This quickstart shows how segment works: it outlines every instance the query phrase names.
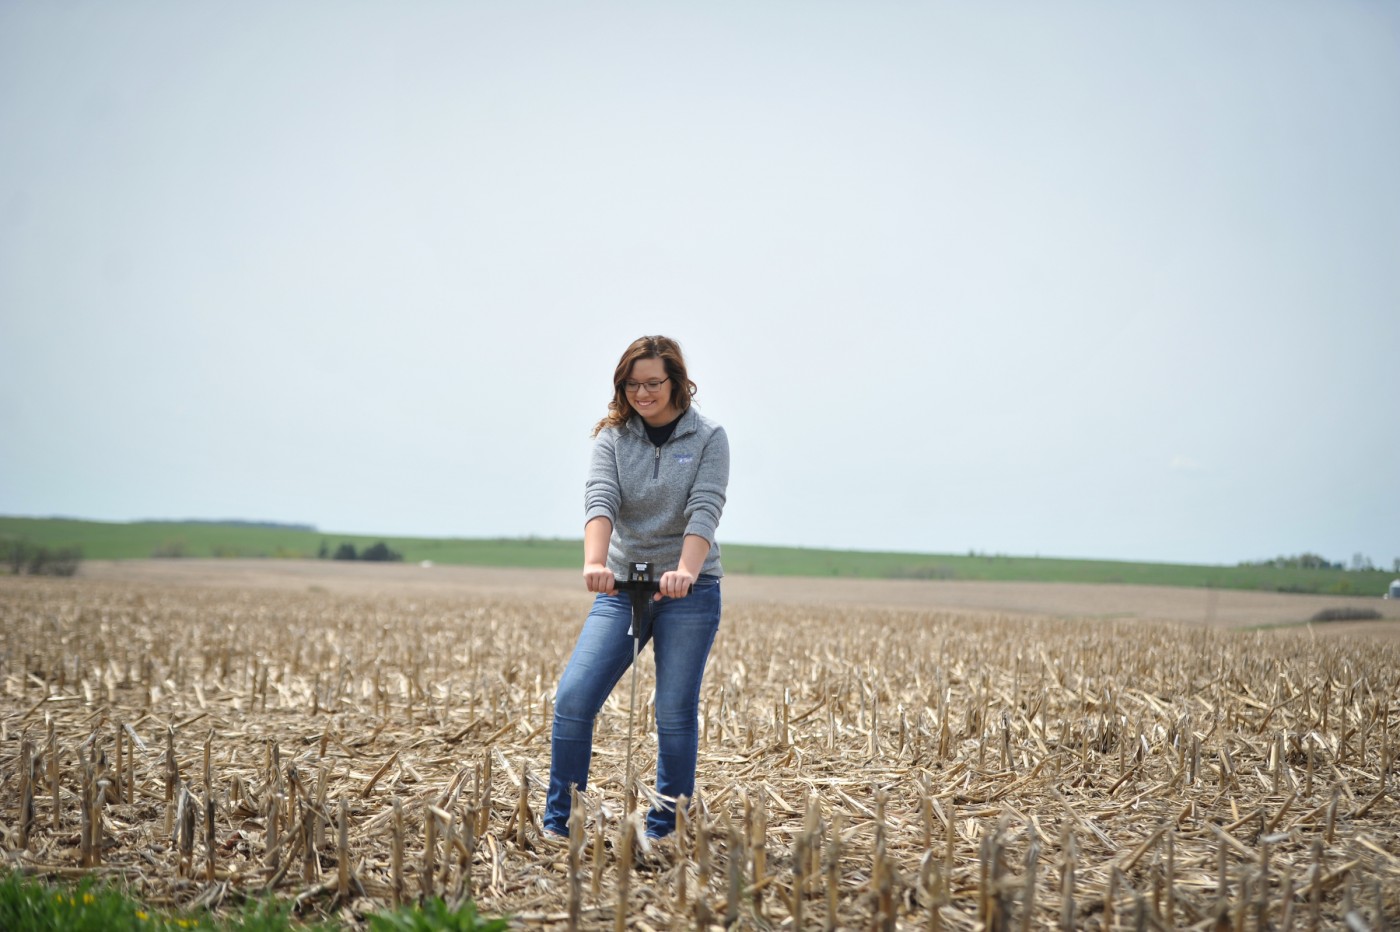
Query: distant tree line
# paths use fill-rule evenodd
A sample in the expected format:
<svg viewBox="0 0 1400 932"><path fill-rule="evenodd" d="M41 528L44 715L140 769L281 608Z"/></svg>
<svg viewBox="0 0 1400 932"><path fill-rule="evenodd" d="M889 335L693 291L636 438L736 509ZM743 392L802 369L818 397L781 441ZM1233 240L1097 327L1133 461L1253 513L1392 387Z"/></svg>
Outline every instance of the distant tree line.
<svg viewBox="0 0 1400 932"><path fill-rule="evenodd" d="M1332 562L1317 554L1307 552L1292 556L1281 556L1267 560L1239 563L1243 567L1264 567L1288 569L1314 569L1364 572L1375 571L1377 568L1368 556L1359 552L1353 555L1350 565L1342 562ZM1394 559L1394 570L1400 573L1400 556Z"/></svg>
<svg viewBox="0 0 1400 932"><path fill-rule="evenodd" d="M5 566L12 575L26 574L30 575L71 577L77 572L82 558L81 548L75 547L51 548L35 545L23 540L8 541L0 540L0 566Z"/></svg>
<svg viewBox="0 0 1400 932"><path fill-rule="evenodd" d="M318 559L355 560L375 562L401 562L404 558L402 553L392 550L385 542L380 541L366 547L359 552L353 543L343 542L332 551L327 541L323 540L318 551Z"/></svg>

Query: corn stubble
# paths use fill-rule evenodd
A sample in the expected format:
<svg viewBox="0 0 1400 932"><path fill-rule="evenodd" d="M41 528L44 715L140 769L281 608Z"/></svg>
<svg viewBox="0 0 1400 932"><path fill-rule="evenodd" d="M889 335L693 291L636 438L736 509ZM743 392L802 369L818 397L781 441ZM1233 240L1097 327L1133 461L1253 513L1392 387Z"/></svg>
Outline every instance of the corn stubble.
<svg viewBox="0 0 1400 932"><path fill-rule="evenodd" d="M626 688L610 698L598 718L592 784L577 799L566 842L541 835L553 689L582 619L566 604L498 599L361 597L26 580L0 580L0 643L3 845L21 870L54 878L93 874L119 879L152 904L228 909L265 890L294 901L298 914L361 921L367 913L426 896L475 900L483 914L511 914L523 925L564 928L1039 929L1242 929L1393 928L1400 924L1400 819L1396 758L1400 742L1400 652L1391 641L1310 640L1305 632L1232 632L1138 621L1064 620L824 606L729 609L701 696L701 750L696 799L686 801L677 836L659 845L640 837L640 813L625 811ZM648 800L656 741L649 705L639 745L639 800ZM644 697L653 685L649 655L641 672Z"/></svg>

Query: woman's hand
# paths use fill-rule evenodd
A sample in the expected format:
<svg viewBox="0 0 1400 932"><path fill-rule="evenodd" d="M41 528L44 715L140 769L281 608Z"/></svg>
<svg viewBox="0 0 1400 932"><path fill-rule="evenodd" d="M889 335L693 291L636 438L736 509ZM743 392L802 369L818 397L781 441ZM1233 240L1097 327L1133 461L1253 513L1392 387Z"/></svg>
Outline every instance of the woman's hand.
<svg viewBox="0 0 1400 932"><path fill-rule="evenodd" d="M614 574L605 564L597 563L589 563L584 566L583 572L586 588L590 592L612 595L616 594L616 583Z"/></svg>
<svg viewBox="0 0 1400 932"><path fill-rule="evenodd" d="M664 573L659 582L660 590L653 599L659 600L663 597L682 598L689 594L696 578L694 574L682 568Z"/></svg>
<svg viewBox="0 0 1400 932"><path fill-rule="evenodd" d="M689 595L711 547L709 541L697 535L687 534L683 540L681 557L676 570L664 573L659 581L660 591L655 597L658 601L661 597L682 598Z"/></svg>

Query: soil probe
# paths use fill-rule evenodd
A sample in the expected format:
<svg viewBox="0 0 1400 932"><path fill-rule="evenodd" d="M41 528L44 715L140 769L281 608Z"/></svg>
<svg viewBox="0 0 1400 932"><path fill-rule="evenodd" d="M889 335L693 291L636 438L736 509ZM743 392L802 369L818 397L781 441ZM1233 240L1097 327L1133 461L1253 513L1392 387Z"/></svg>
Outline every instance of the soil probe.
<svg viewBox="0 0 1400 932"><path fill-rule="evenodd" d="M654 576L652 563L648 562L629 562L628 567L628 577L626 581L615 581L616 591L629 593L632 610L632 619L628 633L633 639L633 650L626 752L626 779L625 810L630 816L635 804L633 761L633 740L637 683L637 670L640 646L651 637L652 621L650 607L654 595L660 591L660 583Z"/></svg>

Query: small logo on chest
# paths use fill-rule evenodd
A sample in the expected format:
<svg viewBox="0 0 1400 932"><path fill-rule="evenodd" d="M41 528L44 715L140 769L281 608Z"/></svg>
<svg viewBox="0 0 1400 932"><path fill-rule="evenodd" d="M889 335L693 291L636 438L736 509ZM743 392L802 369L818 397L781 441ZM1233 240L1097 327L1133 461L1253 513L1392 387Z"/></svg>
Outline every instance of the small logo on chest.
<svg viewBox="0 0 1400 932"><path fill-rule="evenodd" d="M690 463L694 457L694 453L678 453L674 455L674 462L679 465L685 465Z"/></svg>

